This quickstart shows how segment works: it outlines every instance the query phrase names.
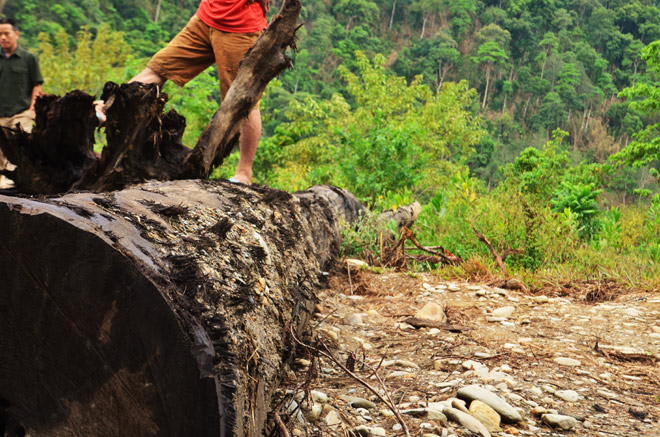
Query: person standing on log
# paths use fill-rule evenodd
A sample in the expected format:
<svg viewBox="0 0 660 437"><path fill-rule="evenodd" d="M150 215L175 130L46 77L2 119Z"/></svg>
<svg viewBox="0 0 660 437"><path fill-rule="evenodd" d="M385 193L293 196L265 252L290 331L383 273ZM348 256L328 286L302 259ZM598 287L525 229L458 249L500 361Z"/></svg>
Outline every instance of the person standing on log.
<svg viewBox="0 0 660 437"><path fill-rule="evenodd" d="M25 132L31 133L35 116L34 107L36 99L41 93L41 87L43 80L37 58L32 54L18 45L19 31L15 21L7 18L0 18L0 127L14 128L18 123ZM8 162L0 150L0 169L7 168ZM0 186L6 185L6 177L0 176Z"/></svg>
<svg viewBox="0 0 660 437"><path fill-rule="evenodd" d="M250 49L267 25L267 13L270 0L202 0L196 13L189 21L182 31L173 38L168 45L153 56L146 68L128 82L152 83L162 86L168 79L182 87L207 68L216 62L220 87L221 99L224 99L237 74L239 62L246 52ZM252 177L252 166L261 134L261 117L258 102L250 113L241 130L239 144L240 158L232 181L250 185ZM104 119L103 101L96 101L97 114L103 123Z"/></svg>

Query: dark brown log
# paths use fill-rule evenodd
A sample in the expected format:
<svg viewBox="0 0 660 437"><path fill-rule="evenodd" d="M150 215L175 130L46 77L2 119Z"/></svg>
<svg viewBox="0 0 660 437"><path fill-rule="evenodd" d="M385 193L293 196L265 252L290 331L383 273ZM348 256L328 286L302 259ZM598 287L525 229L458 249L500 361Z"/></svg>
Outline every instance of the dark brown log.
<svg viewBox="0 0 660 437"><path fill-rule="evenodd" d="M300 0L285 0L280 11L241 62L236 80L193 151L182 145L181 141L186 121L174 111L161 114L168 97L156 86L136 83L119 85L108 82L101 97L106 103L107 119L106 124L107 146L99 159L93 153L94 130L98 123L94 114L93 97L79 92L70 93L63 97L49 96L38 98L36 126L31 136L17 129L0 128L0 148L18 169L4 173L15 181L18 192L32 194L56 194L72 190L111 191L148 180L208 179L214 165L219 166L235 145L243 122L257 103L267 84L291 63L285 52L290 47L295 48L295 35L301 5Z"/></svg>
<svg viewBox="0 0 660 437"><path fill-rule="evenodd" d="M94 136L94 129L97 123L92 104L93 97L78 91L74 91L61 98L54 96L43 96L36 101L37 127L31 135L19 130L0 128L0 147L9 160L17 166L13 171L5 170L0 172L13 180L18 191L30 194L48 194L64 192L73 184L96 159L93 152Z"/></svg>
<svg viewBox="0 0 660 437"><path fill-rule="evenodd" d="M315 290L325 267L339 248L338 223L354 221L361 206L349 193L330 187L319 187L295 194L222 182L177 181L161 183L153 182L106 194L78 193L41 200L0 196L0 424L4 409L12 427L21 427L32 436L262 436L272 394L295 351L288 329L303 336L315 304Z"/></svg>

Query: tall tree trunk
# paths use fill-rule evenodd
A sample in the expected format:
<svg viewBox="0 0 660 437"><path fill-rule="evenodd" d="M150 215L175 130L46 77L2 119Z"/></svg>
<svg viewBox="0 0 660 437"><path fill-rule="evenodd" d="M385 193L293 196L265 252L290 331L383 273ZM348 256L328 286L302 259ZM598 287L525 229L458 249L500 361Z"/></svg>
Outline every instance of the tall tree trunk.
<svg viewBox="0 0 660 437"><path fill-rule="evenodd" d="M158 0L157 6L154 18L154 22L157 23L158 23L160 14L162 0Z"/></svg>
<svg viewBox="0 0 660 437"><path fill-rule="evenodd" d="M424 37L426 24L428 19L428 15L425 15L423 19L423 24L422 29L420 35L420 39L422 39Z"/></svg>
<svg viewBox="0 0 660 437"><path fill-rule="evenodd" d="M388 29L391 30L392 28L395 11L397 0L394 0L393 3L390 20Z"/></svg>
<svg viewBox="0 0 660 437"><path fill-rule="evenodd" d="M490 83L490 79L491 69L490 65L487 65L486 74L486 83L484 92L484 96L482 104L482 110L485 109L486 105L489 87Z"/></svg>
<svg viewBox="0 0 660 437"><path fill-rule="evenodd" d="M547 60L547 54L545 58L544 56L540 78L543 79Z"/></svg>
<svg viewBox="0 0 660 437"><path fill-rule="evenodd" d="M524 108L523 115L523 120L525 119L527 110L532 97L531 93L527 100Z"/></svg>

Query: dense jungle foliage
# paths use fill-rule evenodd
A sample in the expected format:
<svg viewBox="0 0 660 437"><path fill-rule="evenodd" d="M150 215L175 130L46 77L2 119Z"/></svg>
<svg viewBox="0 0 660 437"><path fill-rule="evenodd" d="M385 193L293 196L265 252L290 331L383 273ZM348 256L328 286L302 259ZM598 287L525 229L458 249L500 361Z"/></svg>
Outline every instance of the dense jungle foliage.
<svg viewBox="0 0 660 437"><path fill-rule="evenodd" d="M549 278L615 280L649 288L660 286L660 199L658 192L659 117L660 7L650 0L381 0L304 0L297 52L293 53L294 67L272 83L261 102L265 130L255 165L255 182L293 191L317 183L332 183L348 188L375 209L398 206L416 199L425 205L415 230L418 240L428 245L441 245L470 261L453 274L484 274L497 269L487 249L474 235L473 226L488 237L498 250L517 249L522 253L507 258L507 269L534 282ZM98 95L106 80L125 81L144 67L149 56L165 44L195 11L199 0L0 0L0 11L20 22L22 42L39 54L45 79L45 92L61 94L76 87ZM211 68L184 88L166 85L172 106L188 118L185 142L192 146L220 102L215 73ZM377 250L376 236L364 226L360 232L347 232L346 251ZM218 177L231 176L232 161L216 171ZM279 8L281 0L272 3L271 15Z"/></svg>

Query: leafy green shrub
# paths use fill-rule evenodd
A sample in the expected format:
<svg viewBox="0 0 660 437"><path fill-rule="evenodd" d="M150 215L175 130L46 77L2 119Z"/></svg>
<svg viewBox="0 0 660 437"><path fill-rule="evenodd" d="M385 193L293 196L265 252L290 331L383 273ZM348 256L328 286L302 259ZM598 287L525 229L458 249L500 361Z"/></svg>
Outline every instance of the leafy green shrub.
<svg viewBox="0 0 660 437"><path fill-rule="evenodd" d="M600 223L600 229L598 235L598 243L597 247L601 248L604 247L611 247L618 250L622 247L622 234L623 230L621 222L621 208L613 207L608 211L606 211Z"/></svg>
<svg viewBox="0 0 660 437"><path fill-rule="evenodd" d="M355 129L339 133L340 142L339 154L345 158L337 163L343 186L351 187L351 191L360 198L369 199L373 205L379 193L388 192L398 192L410 187L417 187L423 177L422 170L426 168L429 161L429 157L415 140L421 130L413 124L399 128L389 128L384 121L379 121L365 134Z"/></svg>
<svg viewBox="0 0 660 437"><path fill-rule="evenodd" d="M597 219L600 212L597 199L602 190L598 190L591 184L584 185L580 184L573 184L567 181L563 181L559 189L555 191L553 199L551 201L553 212L562 212L568 209L575 214L579 235L584 239L588 241L592 238L598 229L599 224Z"/></svg>
<svg viewBox="0 0 660 437"><path fill-rule="evenodd" d="M255 166L257 177L273 186L285 189L299 188L318 183L332 183L350 190L372 203L382 192L412 189L419 193L437 188L453 173L462 168L483 134L480 117L471 109L477 95L463 82L457 84L446 82L437 94L421 83L421 77L408 84L404 78L388 74L384 66L385 58L378 54L371 60L358 51L355 55L355 73L342 65L337 69L346 83L348 98L335 93L330 99L320 100L307 96L290 101L286 116L289 121L279 125L272 136L261 143Z"/></svg>

